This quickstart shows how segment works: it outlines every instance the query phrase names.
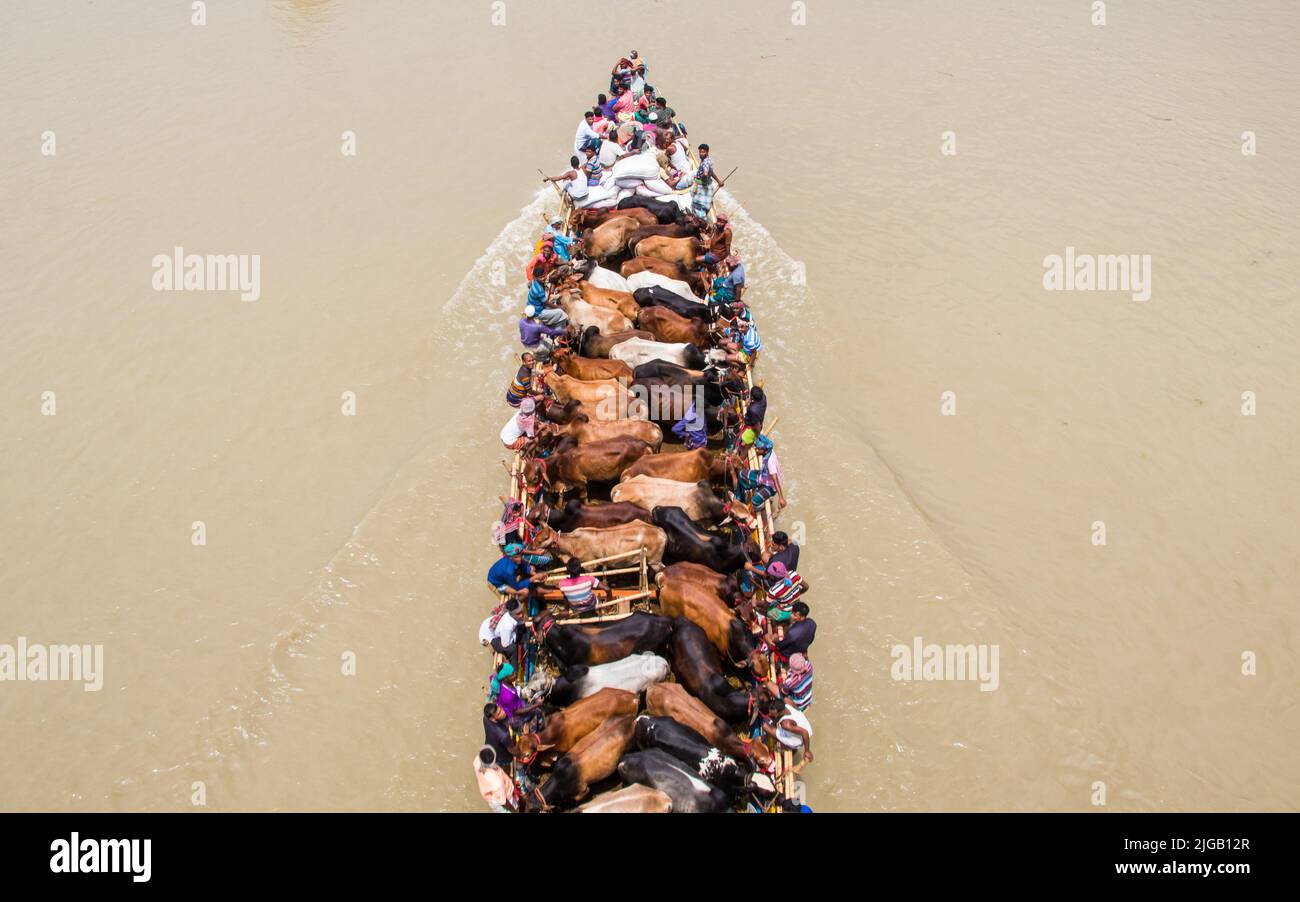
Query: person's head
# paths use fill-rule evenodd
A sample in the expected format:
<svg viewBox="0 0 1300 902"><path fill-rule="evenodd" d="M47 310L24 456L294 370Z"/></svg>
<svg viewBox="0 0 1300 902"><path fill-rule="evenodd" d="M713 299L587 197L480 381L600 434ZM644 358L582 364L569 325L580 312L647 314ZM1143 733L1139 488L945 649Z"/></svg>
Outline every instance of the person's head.
<svg viewBox="0 0 1300 902"><path fill-rule="evenodd" d="M604 93L599 93L597 100L597 106L602 106L608 103L608 96Z"/></svg>
<svg viewBox="0 0 1300 902"><path fill-rule="evenodd" d="M584 113L584 119L587 124L590 125L594 122L595 114L592 110L589 110Z"/></svg>
<svg viewBox="0 0 1300 902"><path fill-rule="evenodd" d="M570 165L575 168L579 166L580 164L579 158L575 155L572 155L570 161Z"/></svg>
<svg viewBox="0 0 1300 902"><path fill-rule="evenodd" d="M639 59L638 51L634 49L630 53L629 59L634 62Z"/></svg>
<svg viewBox="0 0 1300 902"><path fill-rule="evenodd" d="M510 543L505 546L504 554L516 562L522 561L523 557L523 545L519 543ZM532 399L525 399L524 404L528 403ZM521 412L523 409L523 404L521 404Z"/></svg>
<svg viewBox="0 0 1300 902"><path fill-rule="evenodd" d="M515 668L513 664L507 662L503 664L496 674L496 680L500 683L504 683L513 682L515 675Z"/></svg>
<svg viewBox="0 0 1300 902"><path fill-rule="evenodd" d="M512 616L516 615L521 610L521 605L518 599L511 597L505 604L505 611Z"/></svg>
<svg viewBox="0 0 1300 902"><path fill-rule="evenodd" d="M596 151L594 147L589 144L584 148L584 153L588 161L592 160L596 155Z"/></svg>
<svg viewBox="0 0 1300 902"><path fill-rule="evenodd" d="M525 351L521 356L521 361L523 365L531 368L535 366L536 360L535 355L529 351Z"/></svg>
<svg viewBox="0 0 1300 902"><path fill-rule="evenodd" d="M789 671L794 674L799 675L805 674L808 670L810 666L805 655L798 653L791 655L788 661Z"/></svg>
<svg viewBox="0 0 1300 902"><path fill-rule="evenodd" d="M797 601L792 605L791 610L792 618L796 620L804 620L809 616L810 608L805 602Z"/></svg>
<svg viewBox="0 0 1300 902"><path fill-rule="evenodd" d="M489 719L495 721L502 719L505 713L495 702L488 702L484 707L484 716Z"/></svg>
<svg viewBox="0 0 1300 902"><path fill-rule="evenodd" d="M709 155L710 151L709 145L703 143L698 146L697 151L699 158L702 160L706 159Z"/></svg>
<svg viewBox="0 0 1300 902"><path fill-rule="evenodd" d="M715 222L719 229L726 228L729 224L729 218L727 214L723 212L718 212L715 217ZM728 257L728 265L732 265L730 263Z"/></svg>
<svg viewBox="0 0 1300 902"><path fill-rule="evenodd" d="M660 96L656 98L656 104L660 109L664 109L667 105L666 98Z"/></svg>
<svg viewBox="0 0 1300 902"><path fill-rule="evenodd" d="M532 319L537 316L539 311L534 305L526 305L523 311L525 318Z"/></svg>
<svg viewBox="0 0 1300 902"><path fill-rule="evenodd" d="M784 706L776 699L771 697L767 697L760 702L761 709L768 718L774 718L780 716L784 710Z"/></svg>
<svg viewBox="0 0 1300 902"><path fill-rule="evenodd" d="M788 577L788 570L785 564L779 561L774 561L767 568L767 574L771 577L777 579L784 579Z"/></svg>
<svg viewBox="0 0 1300 902"><path fill-rule="evenodd" d="M543 244L541 250L541 255L545 258L549 259L554 253L554 247L552 243L548 242Z"/></svg>
<svg viewBox="0 0 1300 902"><path fill-rule="evenodd" d="M483 767L493 767L496 763L496 754L494 749L490 746L485 745L479 752L478 758Z"/></svg>
<svg viewBox="0 0 1300 902"><path fill-rule="evenodd" d="M576 577L582 574L583 570L581 562L576 558L570 558L566 566L569 577Z"/></svg>
<svg viewBox="0 0 1300 902"><path fill-rule="evenodd" d="M783 531L777 531L772 534L772 540L775 545L781 548L786 548L789 544L789 536ZM753 392L761 392L761 389L755 387L751 393L751 400L761 400L761 395L758 397L754 397Z"/></svg>
<svg viewBox="0 0 1300 902"><path fill-rule="evenodd" d="M520 411L526 415L534 413L536 409L536 401L531 397L524 397L520 404Z"/></svg>

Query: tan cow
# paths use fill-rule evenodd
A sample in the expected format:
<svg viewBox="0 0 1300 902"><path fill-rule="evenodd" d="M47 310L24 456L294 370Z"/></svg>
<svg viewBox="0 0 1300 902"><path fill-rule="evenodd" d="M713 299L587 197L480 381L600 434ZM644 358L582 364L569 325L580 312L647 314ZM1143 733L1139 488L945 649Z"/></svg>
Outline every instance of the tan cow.
<svg viewBox="0 0 1300 902"><path fill-rule="evenodd" d="M688 269L693 269L696 263L707 251L701 239L688 237L676 238L657 236L651 236L638 241L635 257L652 257L672 263L676 263Z"/></svg>
<svg viewBox="0 0 1300 902"><path fill-rule="evenodd" d="M627 215L620 215L609 219L589 231L582 237L581 248L587 258L600 261L626 250L628 238L642 225L638 219Z"/></svg>
<svg viewBox="0 0 1300 902"><path fill-rule="evenodd" d="M645 420L591 421L586 414L580 413L573 417L568 425L560 428L559 435L571 435L580 445L622 437L638 438L648 443L654 452L658 452L662 446L663 436L661 428L655 423Z"/></svg>
<svg viewBox="0 0 1300 902"><path fill-rule="evenodd" d="M557 533L548 527L540 528L533 543L540 547L554 547L567 557L574 557L584 562L645 549L648 562L658 569L662 566L662 559L667 540L666 533L661 529L638 520L616 526L601 528L582 528L563 533Z"/></svg>
<svg viewBox="0 0 1300 902"><path fill-rule="evenodd" d="M665 307L650 306L640 310L640 315L636 320L639 327L651 332L657 341L668 343L690 343L702 348L708 346L711 334L711 328L709 324L700 320L684 317Z"/></svg>
<svg viewBox="0 0 1300 902"><path fill-rule="evenodd" d="M627 384L614 379L580 380L551 371L545 374L544 383L561 403L566 404L574 399L581 402L583 412L595 421L612 421L624 419L647 419L646 405L629 391Z"/></svg>
<svg viewBox="0 0 1300 902"><path fill-rule="evenodd" d="M621 480L626 481L631 478L642 475L693 483L706 479L719 482L726 478L729 463L733 475L741 465L740 459L733 455L715 454L704 447L690 451L659 455L643 458L623 473Z"/></svg>
<svg viewBox="0 0 1300 902"><path fill-rule="evenodd" d="M659 790L640 784L635 784L616 790L608 791L599 795L577 808L577 812L594 814L607 813L646 814L671 813L672 801L668 795Z"/></svg>
<svg viewBox="0 0 1300 902"><path fill-rule="evenodd" d="M726 514L727 503L717 497L707 482L685 482L642 475L621 482L612 489L610 497L614 501L628 501L648 510L658 507L680 507L691 520L714 522L722 519Z"/></svg>
<svg viewBox="0 0 1300 902"><path fill-rule="evenodd" d="M595 306L570 295L560 297L560 306L569 318L570 322L580 330L594 325L602 336L618 332L632 330L633 322L618 311Z"/></svg>
<svg viewBox="0 0 1300 902"><path fill-rule="evenodd" d="M533 486L540 482L548 489L560 494L577 488L581 497L586 497L587 483L592 480L606 482L617 478L621 471L641 457L654 452L649 444L637 438L624 436L583 444L578 444L542 459L529 460L524 466L523 477L526 485Z"/></svg>
<svg viewBox="0 0 1300 902"><path fill-rule="evenodd" d="M583 357L575 354L566 347L553 349L551 358L562 373L576 379L587 381L622 378L630 382L633 378L633 371L624 361ZM544 367L538 370L543 375L548 370Z"/></svg>
<svg viewBox="0 0 1300 902"><path fill-rule="evenodd" d="M771 761L771 755L763 745L743 741L727 723L717 716L698 699L690 695L681 684L664 682L649 686L646 691L646 713L654 716L669 717L681 724L694 730L725 754L738 758L749 756L761 767L766 767Z"/></svg>
<svg viewBox="0 0 1300 902"><path fill-rule="evenodd" d="M581 299L595 306L615 310L635 323L641 311L641 307L635 300L632 293L607 289L599 288L584 280L578 284Z"/></svg>

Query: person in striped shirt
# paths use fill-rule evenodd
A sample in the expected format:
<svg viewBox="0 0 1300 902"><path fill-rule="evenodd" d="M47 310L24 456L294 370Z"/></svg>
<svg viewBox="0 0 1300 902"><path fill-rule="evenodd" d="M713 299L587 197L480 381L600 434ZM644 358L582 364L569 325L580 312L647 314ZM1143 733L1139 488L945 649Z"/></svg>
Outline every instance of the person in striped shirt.
<svg viewBox="0 0 1300 902"><path fill-rule="evenodd" d="M568 577L559 581L558 585L570 610L576 613L584 613L592 610L596 604L596 591L603 589L603 585L597 577L583 572L581 563L576 557L570 559L567 565Z"/></svg>
<svg viewBox="0 0 1300 902"><path fill-rule="evenodd" d="M796 653L791 655L787 663L787 671L781 683L781 692L795 708L803 712L811 705L813 692L813 666L804 654Z"/></svg>

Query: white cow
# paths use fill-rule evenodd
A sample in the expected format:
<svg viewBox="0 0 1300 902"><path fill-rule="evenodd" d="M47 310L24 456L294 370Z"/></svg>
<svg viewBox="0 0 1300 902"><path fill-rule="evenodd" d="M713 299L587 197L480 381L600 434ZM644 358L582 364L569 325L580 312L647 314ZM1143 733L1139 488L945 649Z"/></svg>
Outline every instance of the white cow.
<svg viewBox="0 0 1300 902"><path fill-rule="evenodd" d="M668 661L660 656L641 652L613 662L589 667L584 675L572 683L578 699L589 697L604 688L617 688L639 694L653 684L666 681L670 672Z"/></svg>
<svg viewBox="0 0 1300 902"><path fill-rule="evenodd" d="M611 270L595 265L585 279L596 288L628 292L632 292L629 281L619 274Z"/></svg>
<svg viewBox="0 0 1300 902"><path fill-rule="evenodd" d="M692 369L703 368L701 351L688 343L668 343L638 338L631 338L616 345L608 352L611 359L621 360L634 369L642 364L655 360L661 360Z"/></svg>
<svg viewBox="0 0 1300 902"><path fill-rule="evenodd" d="M648 271L642 271L627 277L626 281L632 291L642 288L655 287L661 287L687 300L702 304L706 302L694 295L688 283L665 276L659 273Z"/></svg>

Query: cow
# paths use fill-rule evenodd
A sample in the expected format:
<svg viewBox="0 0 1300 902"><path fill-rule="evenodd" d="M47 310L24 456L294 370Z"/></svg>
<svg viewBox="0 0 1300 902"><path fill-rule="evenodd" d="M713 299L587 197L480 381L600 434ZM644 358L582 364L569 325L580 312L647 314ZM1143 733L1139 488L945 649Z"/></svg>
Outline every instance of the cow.
<svg viewBox="0 0 1300 902"><path fill-rule="evenodd" d="M524 732L517 738L511 751L513 756L521 760L530 760L534 755L552 753L563 754L569 752L577 742L597 728L608 718L636 713L639 705L638 696L625 690L607 687L552 714L546 718L542 729L536 732Z"/></svg>
<svg viewBox="0 0 1300 902"><path fill-rule="evenodd" d="M704 630L713 646L736 668L743 669L749 666L754 647L753 637L742 621L738 619L726 603L710 590L687 580L664 579L662 572L656 578L659 588L659 603L661 612L668 617L684 617Z"/></svg>
<svg viewBox="0 0 1300 902"><path fill-rule="evenodd" d="M705 348L709 343L712 329L709 323L700 319L685 317L666 307L660 306L648 306L644 308L638 308L639 314L636 320L637 326L654 334L656 340L669 343L684 342Z"/></svg>
<svg viewBox="0 0 1300 902"><path fill-rule="evenodd" d="M695 293L695 286L688 282L686 278L670 275L655 269L640 269L624 274L631 291L643 288L659 287L672 292L686 300L701 304L707 303ZM654 261L654 258L634 258L629 265L641 261L652 261L668 267L661 261Z"/></svg>
<svg viewBox="0 0 1300 902"><path fill-rule="evenodd" d="M583 444L626 436L641 439L649 444L654 452L659 452L663 441L663 432L659 426L646 420L591 421L587 414L579 412L570 417L567 424L559 428L558 434L562 436L572 436L579 444Z"/></svg>
<svg viewBox="0 0 1300 902"><path fill-rule="evenodd" d="M618 201L617 209L624 210L641 207L648 210L655 214L658 224L669 224L683 222L686 216L678 204L666 201L660 201L638 195L633 195Z"/></svg>
<svg viewBox="0 0 1300 902"><path fill-rule="evenodd" d="M564 310L573 326L580 330L595 326L603 336L632 329L633 324L631 320L618 311L595 306L571 295L561 295L559 305Z"/></svg>
<svg viewBox="0 0 1300 902"><path fill-rule="evenodd" d="M611 776L615 771L626 750L633 742L635 731L635 718L632 714L609 718L575 745L556 765L551 777L527 798L529 808L547 810L571 803L587 795L590 785Z"/></svg>
<svg viewBox="0 0 1300 902"><path fill-rule="evenodd" d="M735 690L723 675L717 652L703 629L684 617L679 616L672 621L672 637L670 645L670 662L672 671L682 685L705 704L710 710L729 723L738 723L748 720L750 713L751 696L749 692Z"/></svg>
<svg viewBox="0 0 1300 902"><path fill-rule="evenodd" d="M722 574L730 574L740 570L749 559L742 547L730 544L720 537L701 531L691 520L685 511L677 507L666 506L652 509L651 513L654 524L662 529L666 536L667 544L665 554L669 562L688 561L707 566Z"/></svg>
<svg viewBox="0 0 1300 902"><path fill-rule="evenodd" d="M630 655L657 651L666 644L671 633L673 622L671 618L642 612L637 612L617 620L587 624L561 624L550 613L543 613L536 620L534 625L546 646L557 659L566 666L581 664L592 666L606 664L623 659Z"/></svg>
<svg viewBox="0 0 1300 902"><path fill-rule="evenodd" d="M695 450L669 454L657 454L643 457L623 471L620 480L624 482L641 475L692 483L707 480L717 483L725 483L730 475L736 473L743 463L735 454L723 453L714 454L706 448L700 448Z"/></svg>
<svg viewBox="0 0 1300 902"><path fill-rule="evenodd" d="M741 763L712 746L698 733L670 718L641 715L636 719L635 734L637 747L644 751L653 748L660 749L683 763L699 777L734 796L746 787L749 773Z"/></svg>
<svg viewBox="0 0 1300 902"><path fill-rule="evenodd" d="M622 481L611 490L610 499L616 502L630 502L651 511L658 507L674 507L682 509L691 520L715 523L727 515L728 503L715 495L708 481L683 482L646 475L642 475Z"/></svg>
<svg viewBox="0 0 1300 902"><path fill-rule="evenodd" d="M688 582L711 591L722 601L731 604L740 588L735 576L722 574L702 564L690 562L678 562L664 568L662 574L665 579Z"/></svg>
<svg viewBox="0 0 1300 902"><path fill-rule="evenodd" d="M675 281L686 283L696 297L706 295L709 288L701 271L688 270L680 265L650 257L634 257L621 265L619 272L630 285L630 278L639 273L654 273Z"/></svg>
<svg viewBox="0 0 1300 902"><path fill-rule="evenodd" d="M583 300L593 305L617 311L632 321L636 320L640 313L640 306L636 302L631 291L617 291L610 289L600 288L587 281L583 281L578 284L578 290Z"/></svg>
<svg viewBox="0 0 1300 902"><path fill-rule="evenodd" d="M560 677L551 678L539 669L540 690L549 704L563 706L594 694L607 687L619 688L638 694L652 685L663 682L669 678L671 671L667 660L657 655L647 653L632 655L622 660L596 666L574 665L567 668ZM534 691L534 680L529 680L529 689Z"/></svg>
<svg viewBox="0 0 1300 902"><path fill-rule="evenodd" d="M621 360L634 368L651 360L662 360L691 369L703 369L706 363L704 355L697 346L686 343L665 343L643 338L629 338L615 345L608 353L611 358Z"/></svg>
<svg viewBox="0 0 1300 902"><path fill-rule="evenodd" d="M696 382L705 379L709 372L708 368L701 370L688 369L679 365L656 359L639 365L633 369L633 380L640 378L644 379L663 376L676 378L686 382Z"/></svg>
<svg viewBox="0 0 1300 902"><path fill-rule="evenodd" d="M631 368L622 361L597 358L589 358L574 354L568 348L557 348L552 352L551 359L560 372L571 377L585 381L622 378L630 382L633 375Z"/></svg>
<svg viewBox="0 0 1300 902"><path fill-rule="evenodd" d="M606 335L602 335L597 327L591 326L578 331L575 346L579 354L593 358L609 358L612 349L620 343L636 338L646 340L653 340L653 334L647 331L631 329Z"/></svg>
<svg viewBox="0 0 1300 902"><path fill-rule="evenodd" d="M693 696L679 683L659 682L646 688L645 709L647 714L658 717L669 717L699 734L709 743L737 760L748 757L761 767L766 767L771 762L771 755L763 744L752 742L737 735L736 731Z"/></svg>
<svg viewBox="0 0 1300 902"><path fill-rule="evenodd" d="M587 209L577 210L575 226L582 229L593 228L613 218L628 217L636 219L642 225L658 225L658 220L654 213L644 208L633 208L623 209L603 209L599 210Z"/></svg>
<svg viewBox="0 0 1300 902"><path fill-rule="evenodd" d="M629 236L642 226L637 219L629 216L612 217L583 235L578 243L577 248L590 260L602 261L607 258L625 252Z"/></svg>
<svg viewBox="0 0 1300 902"><path fill-rule="evenodd" d="M651 446L640 438L623 437L576 445L566 450L556 452L545 458L530 460L524 467L525 484L535 485L539 482L549 490L560 494L575 489L585 498L589 480L606 481L616 480L621 471L641 457L654 452Z"/></svg>
<svg viewBox="0 0 1300 902"><path fill-rule="evenodd" d="M636 244L643 239L654 236L675 238L690 237L698 237L699 231L695 226L689 223L675 224L658 225L642 226L634 230L628 237L626 247L629 253L635 253Z"/></svg>
<svg viewBox="0 0 1300 902"><path fill-rule="evenodd" d="M673 292L659 286L634 289L632 293L634 299L640 308L655 307L664 307L683 317L709 325L714 320L714 311L707 305L700 304L682 297Z"/></svg>
<svg viewBox="0 0 1300 902"><path fill-rule="evenodd" d="M599 795L576 809L578 813L660 814L672 812L672 800L668 795L652 787L639 784L634 784L617 790L608 791Z"/></svg>
<svg viewBox="0 0 1300 902"><path fill-rule="evenodd" d="M534 539L535 547L543 548L553 546L566 557L574 557L583 562L613 556L645 548L648 562L656 568L660 569L667 539L663 530L637 520L616 526L601 528L579 528L566 533L557 533L548 527L542 527Z"/></svg>
<svg viewBox="0 0 1300 902"><path fill-rule="evenodd" d="M605 422L626 419L645 419L645 405L630 393L626 384L614 379L581 380L548 370L543 377L544 384L560 402L565 403L575 399L583 403L583 413L595 420Z"/></svg>
<svg viewBox="0 0 1300 902"><path fill-rule="evenodd" d="M641 240L637 247L636 256L648 256L679 264L689 269L694 267L707 251L704 242L698 238L685 237L675 238L653 236Z"/></svg>
<svg viewBox="0 0 1300 902"><path fill-rule="evenodd" d="M684 764L661 749L655 749L627 754L617 765L619 776L626 782L647 785L663 792L671 798L673 813L720 813L731 809L732 799L726 792L706 782Z"/></svg>
<svg viewBox="0 0 1300 902"><path fill-rule="evenodd" d="M576 499L571 499L562 508L548 510L545 517L545 524L556 532L568 532L582 528L606 528L636 521L652 525L649 511L629 502L617 503L586 504Z"/></svg>

